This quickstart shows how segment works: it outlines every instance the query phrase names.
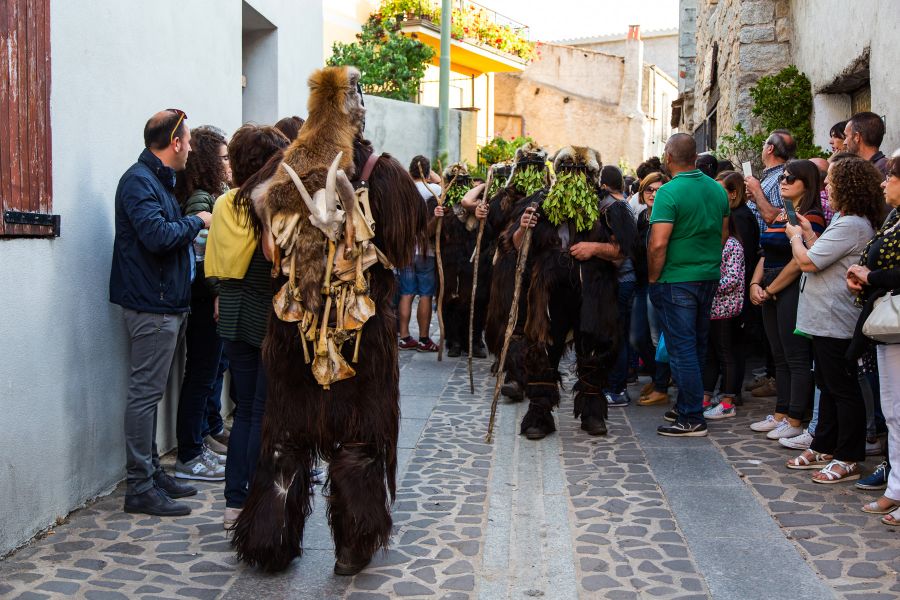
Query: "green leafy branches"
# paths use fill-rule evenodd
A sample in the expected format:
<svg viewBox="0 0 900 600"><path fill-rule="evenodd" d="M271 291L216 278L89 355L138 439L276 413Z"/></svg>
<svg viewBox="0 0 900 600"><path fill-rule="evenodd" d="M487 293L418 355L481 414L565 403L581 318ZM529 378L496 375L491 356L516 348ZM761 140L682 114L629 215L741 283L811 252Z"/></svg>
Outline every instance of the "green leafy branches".
<svg viewBox="0 0 900 600"><path fill-rule="evenodd" d="M589 184L584 173L579 171L566 171L558 174L556 181L548 194L541 207L549 222L557 226L566 221L574 221L577 231L585 231L591 228L599 215L598 197L595 191Z"/></svg>
<svg viewBox="0 0 900 600"><path fill-rule="evenodd" d="M517 167L513 175L512 184L518 191L528 196L544 188L545 182L544 171L539 165L528 165L523 168Z"/></svg>
<svg viewBox="0 0 900 600"><path fill-rule="evenodd" d="M361 85L366 93L398 100L410 101L415 98L427 64L435 55L434 50L417 40L388 29L387 25L378 14L372 14L362 28L361 33L357 34L357 42L347 44L339 42L333 44L332 55L326 63L330 66L351 65L356 67L362 72Z"/></svg>
<svg viewBox="0 0 900 600"><path fill-rule="evenodd" d="M444 206L451 207L459 203L465 195L471 188L470 186L457 183L455 183L447 189L444 200Z"/></svg>
<svg viewBox="0 0 900 600"><path fill-rule="evenodd" d="M493 139L479 150L478 157L478 167L486 172L491 165L503 162L514 157L516 149L534 140L528 136L520 136L516 138L508 140L498 136Z"/></svg>
<svg viewBox="0 0 900 600"><path fill-rule="evenodd" d="M790 65L775 74L761 77L749 91L750 95L754 102L752 113L760 118L760 130L750 133L739 123L735 128L734 134L721 136L716 149L716 156L725 157L737 162L751 161L757 169L761 168L759 156L763 144L770 131L777 129L786 129L791 131L797 146L797 155L800 159L827 155L813 141L813 132L810 119L813 107L813 101L810 81L796 66Z"/></svg>

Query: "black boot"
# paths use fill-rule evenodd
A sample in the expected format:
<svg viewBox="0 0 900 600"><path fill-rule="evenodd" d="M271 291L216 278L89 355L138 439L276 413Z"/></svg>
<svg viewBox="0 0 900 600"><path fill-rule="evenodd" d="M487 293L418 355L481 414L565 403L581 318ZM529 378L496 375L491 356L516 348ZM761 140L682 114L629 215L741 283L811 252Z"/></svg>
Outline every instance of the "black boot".
<svg viewBox="0 0 900 600"><path fill-rule="evenodd" d="M474 358L486 358L487 354L485 346L480 340L474 340L472 348L472 354Z"/></svg>
<svg viewBox="0 0 900 600"><path fill-rule="evenodd" d="M154 486L148 490L139 494L126 495L124 503L124 512L129 513L138 513L156 516L185 516L191 513L190 507L184 503L173 501L166 493Z"/></svg>
<svg viewBox="0 0 900 600"><path fill-rule="evenodd" d="M507 397L511 402L521 402L524 398L524 394L522 388L518 382L513 380L505 383L501 387L501 394Z"/></svg>
<svg viewBox="0 0 900 600"><path fill-rule="evenodd" d="M169 498L174 499L197 495L197 489L192 486L186 484L182 484L172 477L160 466L154 474L154 480L156 487L163 491Z"/></svg>
<svg viewBox="0 0 900 600"><path fill-rule="evenodd" d="M583 415L581 418L581 429L592 436L607 435L607 428L604 420L599 417L591 415Z"/></svg>
<svg viewBox="0 0 900 600"><path fill-rule="evenodd" d="M523 418L520 428L520 433L530 440L538 440L544 438L548 434L557 431L551 409L535 405L533 402Z"/></svg>
<svg viewBox="0 0 900 600"><path fill-rule="evenodd" d="M457 343L450 343L448 348L447 355L449 357L459 357L461 354L461 346Z"/></svg>

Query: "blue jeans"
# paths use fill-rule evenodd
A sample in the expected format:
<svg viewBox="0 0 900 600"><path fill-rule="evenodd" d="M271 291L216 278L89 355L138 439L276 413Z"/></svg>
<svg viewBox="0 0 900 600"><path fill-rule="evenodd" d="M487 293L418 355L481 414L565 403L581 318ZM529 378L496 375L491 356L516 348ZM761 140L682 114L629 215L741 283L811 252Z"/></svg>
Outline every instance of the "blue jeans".
<svg viewBox="0 0 900 600"><path fill-rule="evenodd" d="M648 310L648 299L649 291L647 283L636 284L631 314L631 323L629 341L633 350L637 353L643 363L646 370L652 374L655 370L655 350L652 340Z"/></svg>
<svg viewBox="0 0 900 600"><path fill-rule="evenodd" d="M223 351L219 363L215 386L213 392L207 401L206 412L206 422L203 433L204 438L211 435L218 435L224 431L224 422L221 414L222 406L221 399L223 388L225 370L228 370L228 361ZM230 386L230 396L233 402L234 391L233 386Z"/></svg>
<svg viewBox="0 0 900 600"><path fill-rule="evenodd" d="M703 398L702 370L705 363L712 301L718 285L718 280L680 283L657 283L650 286L650 298L655 308L665 337L672 373L678 384L678 395L675 408L680 422L693 425L705 423L702 404Z"/></svg>
<svg viewBox="0 0 900 600"><path fill-rule="evenodd" d="M235 391L236 407L229 441L225 477L225 488L226 508L243 508L257 463L260 448L261 432L267 393L267 380L262 361L260 348L240 341L224 340L224 346Z"/></svg>
<svg viewBox="0 0 900 600"><path fill-rule="evenodd" d="M222 342L216 332L216 325L213 315L213 302L211 298L192 301L192 311L187 320L186 337L186 366L177 409L176 434L178 445L178 459L185 464L201 454L207 423L207 408L216 393L216 382L222 350Z"/></svg>
<svg viewBox="0 0 900 600"><path fill-rule="evenodd" d="M636 281L619 281L618 286L617 304L619 327L619 344L616 361L609 375L608 390L617 394L625 392L628 368L630 323L631 317L631 310L635 292Z"/></svg>

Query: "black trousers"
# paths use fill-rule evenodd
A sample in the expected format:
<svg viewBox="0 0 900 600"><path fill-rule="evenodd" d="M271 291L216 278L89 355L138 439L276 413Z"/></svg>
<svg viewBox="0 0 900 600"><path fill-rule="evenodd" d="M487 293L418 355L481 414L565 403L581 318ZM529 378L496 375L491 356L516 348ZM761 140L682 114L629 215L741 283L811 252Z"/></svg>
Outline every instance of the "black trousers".
<svg viewBox="0 0 900 600"><path fill-rule="evenodd" d="M743 360L741 356L743 349L738 342L741 325L739 317L710 320L708 348L703 376L704 393L712 396L721 373L722 379L720 390L722 395L734 398L740 393L741 381L738 369L738 362Z"/></svg>
<svg viewBox="0 0 900 600"><path fill-rule="evenodd" d="M799 280L796 280L786 288L777 294L777 299L768 301L761 306L766 335L773 354L776 368L776 380L777 396L775 412L788 415L791 419L803 419L813 397L812 357L810 341L806 338L795 334L799 293Z"/></svg>
<svg viewBox="0 0 900 600"><path fill-rule="evenodd" d="M815 358L816 378L820 385L819 418L811 448L817 452L833 455L835 459L848 462L859 462L865 460L866 416L865 405L858 382L856 365L845 357L851 340L814 336L812 344Z"/></svg>

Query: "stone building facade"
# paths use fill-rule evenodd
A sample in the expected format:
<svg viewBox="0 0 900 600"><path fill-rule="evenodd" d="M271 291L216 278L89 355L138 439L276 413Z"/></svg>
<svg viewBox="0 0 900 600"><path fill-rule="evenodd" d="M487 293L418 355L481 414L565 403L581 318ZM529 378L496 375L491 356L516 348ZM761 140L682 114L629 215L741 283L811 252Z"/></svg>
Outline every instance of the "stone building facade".
<svg viewBox="0 0 900 600"><path fill-rule="evenodd" d="M508 138L528 134L551 151L570 144L591 146L600 151L604 163L616 164L621 161L633 167L650 155L658 155L672 130L670 123L671 102L677 95L676 81L655 65L644 62L639 30L635 25L620 56L573 46L545 43L540 46L541 54L522 74L496 74L495 79L495 134Z"/></svg>
<svg viewBox="0 0 900 600"><path fill-rule="evenodd" d="M871 110L885 117L888 128L883 148L887 151L900 145L900 128L892 127L900 118L896 97L900 97L900 83L894 72L900 53L900 49L892 37L900 27L900 11L893 0L860 0L849 3L838 0L687 0L681 0L681 36L679 50L679 97L673 105L673 124L684 131L693 132L701 149L712 149L721 135L733 132L738 122L751 131L755 126L749 90L760 77L775 73L793 63L811 80L814 102L812 118L816 143L827 149L829 128L860 110Z"/></svg>

